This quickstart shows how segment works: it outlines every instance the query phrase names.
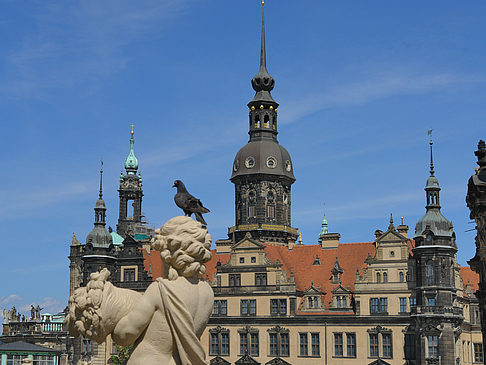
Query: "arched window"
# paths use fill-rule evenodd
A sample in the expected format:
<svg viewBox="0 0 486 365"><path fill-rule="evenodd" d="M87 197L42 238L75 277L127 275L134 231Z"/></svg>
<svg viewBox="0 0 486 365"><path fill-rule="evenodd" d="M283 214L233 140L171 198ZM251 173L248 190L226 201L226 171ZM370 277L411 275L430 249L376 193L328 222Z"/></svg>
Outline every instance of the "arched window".
<svg viewBox="0 0 486 365"><path fill-rule="evenodd" d="M384 283L388 282L388 276L386 272L384 272L383 275L383 282L386 282Z"/></svg>
<svg viewBox="0 0 486 365"><path fill-rule="evenodd" d="M265 114L264 117L264 127L267 128L269 127L269 121L270 119L268 114Z"/></svg>
<svg viewBox="0 0 486 365"><path fill-rule="evenodd" d="M376 275L377 282L380 283L381 281L381 273L378 272Z"/></svg>
<svg viewBox="0 0 486 365"><path fill-rule="evenodd" d="M308 306L309 308L313 308L313 299L312 297L308 297Z"/></svg>
<svg viewBox="0 0 486 365"><path fill-rule="evenodd" d="M254 123L254 128L259 128L260 126L260 116L257 114L255 114Z"/></svg>
<svg viewBox="0 0 486 365"><path fill-rule="evenodd" d="M426 262L426 281L427 285L434 285L435 283L435 272L432 259Z"/></svg>
<svg viewBox="0 0 486 365"><path fill-rule="evenodd" d="M401 272L399 274L399 280L400 282L404 282L404 274L405 273Z"/></svg>

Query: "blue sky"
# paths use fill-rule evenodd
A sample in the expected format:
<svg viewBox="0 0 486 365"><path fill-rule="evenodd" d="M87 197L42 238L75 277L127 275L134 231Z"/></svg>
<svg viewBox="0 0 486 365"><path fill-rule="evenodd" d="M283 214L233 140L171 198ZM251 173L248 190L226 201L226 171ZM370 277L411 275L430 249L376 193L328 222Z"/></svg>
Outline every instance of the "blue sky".
<svg viewBox="0 0 486 365"><path fill-rule="evenodd" d="M114 227L118 213L118 178L129 147L129 124L135 123L135 151L144 180L143 212L155 227L180 212L173 202L172 180L181 178L192 192L211 210L206 219L214 239L224 238L234 219L234 188L229 179L234 155L247 141L247 103L253 96L250 80L258 70L261 14L259 1L186 0L133 2L129 1L7 1L0 2L0 117L2 128L3 175L0 192L1 266L0 307L25 307L37 302L51 312L63 308L68 298L68 255L73 231L83 243L93 224L93 207L97 197L99 161L104 160L104 197L108 207L107 222ZM474 235L465 204L466 184L476 165L473 153L480 138L486 138L486 44L484 40L484 16L486 5L483 1L403 1L266 1L267 66L277 83L272 95L279 104L279 141L292 155L296 178L292 199L292 225L300 229L305 244L316 243L325 204L330 230L341 233L342 242L372 241L375 229L386 229L390 212L412 227L424 213L425 194L423 190L428 173L428 129L434 129L436 174L442 187L441 198L444 215L454 223L459 249L458 260L463 266L474 254Z"/></svg>

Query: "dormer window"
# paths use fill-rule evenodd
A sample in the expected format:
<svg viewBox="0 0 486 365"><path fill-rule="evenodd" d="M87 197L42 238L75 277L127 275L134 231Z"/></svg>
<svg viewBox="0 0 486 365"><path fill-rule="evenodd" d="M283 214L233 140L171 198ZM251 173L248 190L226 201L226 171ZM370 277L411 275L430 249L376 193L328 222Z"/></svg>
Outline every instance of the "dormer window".
<svg viewBox="0 0 486 365"><path fill-rule="evenodd" d="M316 309L320 308L319 301L319 297L316 295L312 295L314 296L307 296L306 299L306 305L308 309Z"/></svg>
<svg viewBox="0 0 486 365"><path fill-rule="evenodd" d="M320 259L317 255L313 263L313 265L320 265L321 263Z"/></svg>
<svg viewBox="0 0 486 365"><path fill-rule="evenodd" d="M337 296L336 300L337 304L337 308L347 308L347 297L343 295L339 296Z"/></svg>

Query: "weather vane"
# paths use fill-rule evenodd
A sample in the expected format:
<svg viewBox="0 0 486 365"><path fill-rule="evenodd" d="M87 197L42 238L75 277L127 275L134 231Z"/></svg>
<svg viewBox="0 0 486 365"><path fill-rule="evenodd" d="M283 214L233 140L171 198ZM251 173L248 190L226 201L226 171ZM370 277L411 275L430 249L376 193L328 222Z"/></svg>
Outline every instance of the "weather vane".
<svg viewBox="0 0 486 365"><path fill-rule="evenodd" d="M131 125L130 124L131 130L130 134L131 133L133 136L134 132L134 126L133 121Z"/></svg>

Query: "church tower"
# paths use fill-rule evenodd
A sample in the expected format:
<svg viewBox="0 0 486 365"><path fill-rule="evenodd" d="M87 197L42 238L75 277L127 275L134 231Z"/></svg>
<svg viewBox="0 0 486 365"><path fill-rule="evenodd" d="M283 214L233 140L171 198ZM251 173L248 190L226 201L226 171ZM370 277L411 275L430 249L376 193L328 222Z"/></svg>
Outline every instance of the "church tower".
<svg viewBox="0 0 486 365"><path fill-rule="evenodd" d="M230 180L235 184L235 225L229 229L229 237L234 243L240 241L248 232L256 240L286 245L297 240L297 230L291 227L291 186L295 180L291 158L286 149L280 145L277 139L278 130L277 117L278 104L272 97L270 92L274 88L275 80L268 72L266 66L266 54L263 1L262 4L262 19L260 69L251 81L252 86L256 93L253 99L248 103L249 111L249 142L239 150L234 160L232 174Z"/></svg>
<svg viewBox="0 0 486 365"><path fill-rule="evenodd" d="M117 227L117 233L123 237L128 233L133 231L133 227L142 223L142 214L141 210L143 193L142 186L142 179L140 171L137 176L138 164L138 160L135 156L134 151L134 135L133 124L132 127L130 141L130 150L124 165L126 173L121 172L120 178L119 197L119 217Z"/></svg>
<svg viewBox="0 0 486 365"><path fill-rule="evenodd" d="M442 215L439 197L440 188L438 180L434 175L434 170L432 148L433 143L430 139L430 175L425 186L426 196L426 213L416 224L414 237L415 245L413 251L415 262L416 284L416 307L412 311L412 326L415 330L417 364L425 365L430 363L455 364L459 354L456 346L456 342L460 334L460 325L464 319L462 313L462 309L456 303L455 267L456 267L455 257L457 249L452 223Z"/></svg>

